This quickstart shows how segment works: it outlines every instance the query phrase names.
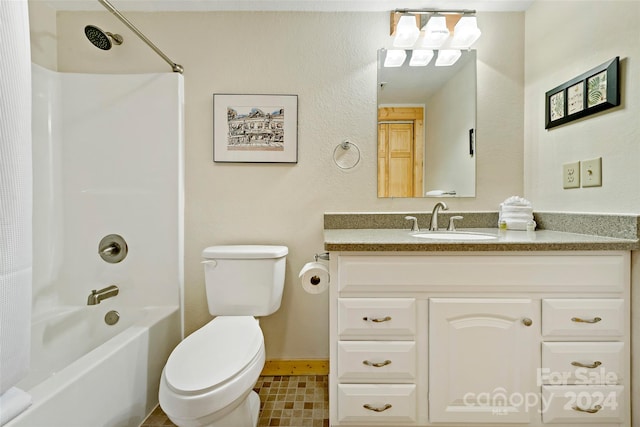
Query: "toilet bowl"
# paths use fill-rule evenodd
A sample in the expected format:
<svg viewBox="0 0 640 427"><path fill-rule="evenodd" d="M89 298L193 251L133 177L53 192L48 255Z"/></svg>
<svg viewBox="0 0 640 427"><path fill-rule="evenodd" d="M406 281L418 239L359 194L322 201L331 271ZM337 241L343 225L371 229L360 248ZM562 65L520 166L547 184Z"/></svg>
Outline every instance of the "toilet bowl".
<svg viewBox="0 0 640 427"><path fill-rule="evenodd" d="M252 387L256 382L264 365L265 352L263 335L256 318L248 316L219 316L189 336L176 347L169 358L162 373L159 396L160 404L166 414L173 423L182 427L256 427L259 409L259 399Z"/></svg>
<svg viewBox="0 0 640 427"><path fill-rule="evenodd" d="M264 338L257 319L252 316L268 316L280 308L284 284L287 247L271 245L225 245L205 248L202 253L209 313L217 317L190 335L173 350L162 373L159 392L159 404L171 421L180 427L256 427L260 405L259 396L252 390L261 372L265 362Z"/></svg>

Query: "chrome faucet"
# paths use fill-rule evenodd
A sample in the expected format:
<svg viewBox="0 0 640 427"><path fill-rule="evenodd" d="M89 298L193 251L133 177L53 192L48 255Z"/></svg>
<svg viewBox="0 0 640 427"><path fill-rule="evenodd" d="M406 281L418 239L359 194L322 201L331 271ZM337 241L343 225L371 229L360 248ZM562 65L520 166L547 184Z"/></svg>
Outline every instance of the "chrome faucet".
<svg viewBox="0 0 640 427"><path fill-rule="evenodd" d="M440 209L444 210L448 210L448 209L447 205L443 202L437 202L434 207L431 216L431 220L429 230L432 231L437 231L438 229L438 213Z"/></svg>
<svg viewBox="0 0 640 427"><path fill-rule="evenodd" d="M99 290L92 290L90 295L88 296L87 305L95 305L99 304L103 300L108 298L115 297L119 292L119 288L115 285L111 285Z"/></svg>

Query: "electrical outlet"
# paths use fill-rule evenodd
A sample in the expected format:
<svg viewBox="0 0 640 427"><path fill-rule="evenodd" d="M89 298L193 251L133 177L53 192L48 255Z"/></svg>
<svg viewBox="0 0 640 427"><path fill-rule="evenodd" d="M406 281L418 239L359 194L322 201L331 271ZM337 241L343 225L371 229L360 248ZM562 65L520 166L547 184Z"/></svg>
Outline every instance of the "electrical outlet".
<svg viewBox="0 0 640 427"><path fill-rule="evenodd" d="M580 188L580 162L575 162L573 163L563 164L563 189Z"/></svg>
<svg viewBox="0 0 640 427"><path fill-rule="evenodd" d="M601 164L602 158L600 157L595 159L581 161L581 175L582 187L593 187L602 186L602 169Z"/></svg>

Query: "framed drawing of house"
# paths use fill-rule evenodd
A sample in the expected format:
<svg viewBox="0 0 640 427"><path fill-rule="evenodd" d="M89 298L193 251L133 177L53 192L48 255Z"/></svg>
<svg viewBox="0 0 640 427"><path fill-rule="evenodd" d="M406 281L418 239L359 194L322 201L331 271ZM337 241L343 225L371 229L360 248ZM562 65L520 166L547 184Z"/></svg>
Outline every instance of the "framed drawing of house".
<svg viewBox="0 0 640 427"><path fill-rule="evenodd" d="M234 94L213 94L213 162L245 162L268 163L297 163L297 95L256 95Z"/></svg>

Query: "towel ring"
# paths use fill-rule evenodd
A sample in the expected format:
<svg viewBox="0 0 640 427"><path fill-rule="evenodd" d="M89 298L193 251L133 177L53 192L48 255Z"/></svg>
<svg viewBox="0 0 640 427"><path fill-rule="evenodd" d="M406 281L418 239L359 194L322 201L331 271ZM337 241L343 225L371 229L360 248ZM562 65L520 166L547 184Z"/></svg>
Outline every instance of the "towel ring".
<svg viewBox="0 0 640 427"><path fill-rule="evenodd" d="M333 155L333 159L335 164L340 168L344 170L352 169L359 163L361 156L360 150L358 146L354 143L348 140L344 140L343 142L339 144L334 148ZM354 150L351 150L353 146ZM341 149L340 151L337 149Z"/></svg>

